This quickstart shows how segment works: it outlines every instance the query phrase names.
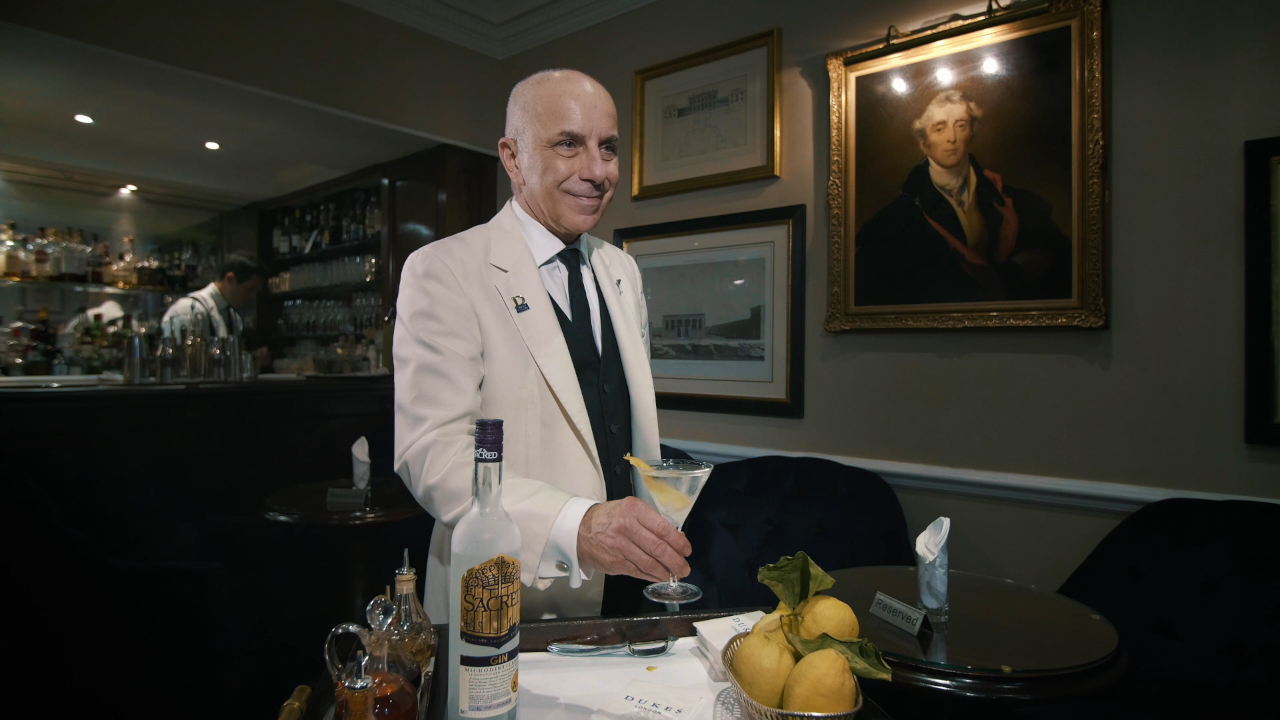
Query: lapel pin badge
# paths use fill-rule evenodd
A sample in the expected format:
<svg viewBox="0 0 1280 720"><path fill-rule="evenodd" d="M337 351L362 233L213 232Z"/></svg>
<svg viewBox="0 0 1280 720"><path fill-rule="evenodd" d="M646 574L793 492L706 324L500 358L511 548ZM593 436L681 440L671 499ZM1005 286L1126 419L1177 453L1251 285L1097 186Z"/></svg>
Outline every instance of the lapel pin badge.
<svg viewBox="0 0 1280 720"><path fill-rule="evenodd" d="M517 313L522 313L529 310L529 308L523 296L517 296L512 297L513 302Z"/></svg>
<svg viewBox="0 0 1280 720"><path fill-rule="evenodd" d="M622 283L620 278L615 281L620 295L622 292L620 285Z"/></svg>

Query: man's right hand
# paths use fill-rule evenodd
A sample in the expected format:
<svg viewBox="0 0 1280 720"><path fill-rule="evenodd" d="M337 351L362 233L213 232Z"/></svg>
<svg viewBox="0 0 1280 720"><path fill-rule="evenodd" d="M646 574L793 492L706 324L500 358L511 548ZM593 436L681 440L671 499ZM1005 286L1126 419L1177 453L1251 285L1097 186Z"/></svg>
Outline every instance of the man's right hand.
<svg viewBox="0 0 1280 720"><path fill-rule="evenodd" d="M578 558L581 565L612 575L627 575L656 582L688 576L690 569L685 559L691 554L691 546L684 534L675 529L667 520L640 499L634 496L593 505L584 515L578 531Z"/></svg>

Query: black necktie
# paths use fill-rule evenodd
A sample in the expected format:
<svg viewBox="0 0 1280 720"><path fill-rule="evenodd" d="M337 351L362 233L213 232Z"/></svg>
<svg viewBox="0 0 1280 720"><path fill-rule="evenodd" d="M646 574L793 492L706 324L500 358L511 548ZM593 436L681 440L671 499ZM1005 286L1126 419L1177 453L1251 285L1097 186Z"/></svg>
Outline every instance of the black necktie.
<svg viewBox="0 0 1280 720"><path fill-rule="evenodd" d="M590 310L582 276L581 263L581 254L577 248L566 248L556 255L567 269L569 281L570 321L575 333L581 338L589 339L591 346L595 347L595 342Z"/></svg>

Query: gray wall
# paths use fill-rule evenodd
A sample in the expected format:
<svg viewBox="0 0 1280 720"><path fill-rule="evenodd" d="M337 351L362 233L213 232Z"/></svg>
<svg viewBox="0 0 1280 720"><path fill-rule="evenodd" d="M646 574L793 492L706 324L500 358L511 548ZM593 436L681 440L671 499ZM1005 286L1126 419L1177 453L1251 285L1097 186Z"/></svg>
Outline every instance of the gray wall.
<svg viewBox="0 0 1280 720"><path fill-rule="evenodd" d="M953 0L918 0L878 3L820 2L758 2L660 0L650 6L512 58L509 81L548 66L571 66L593 74L614 93L625 146L630 147L632 73L642 67L777 26L782 27L783 178L641 202L629 201L630 158L624 158L619 193L597 235L609 238L614 228L798 203L809 206L805 419L789 420L664 411L659 416L664 437L1223 493L1280 498L1280 450L1246 447L1243 438L1243 331L1242 142L1280 134L1280 97L1274 76L1280 54L1273 30L1280 25L1280 3L1250 2L1206 6L1191 2L1112 2L1107 33L1109 83L1109 330L1076 332L1024 331L830 334L822 330L827 282L828 83L825 54L882 36L889 23L906 29L962 8ZM1120 517L914 492L900 493L913 533L942 513L955 522L953 566L1055 587Z"/></svg>

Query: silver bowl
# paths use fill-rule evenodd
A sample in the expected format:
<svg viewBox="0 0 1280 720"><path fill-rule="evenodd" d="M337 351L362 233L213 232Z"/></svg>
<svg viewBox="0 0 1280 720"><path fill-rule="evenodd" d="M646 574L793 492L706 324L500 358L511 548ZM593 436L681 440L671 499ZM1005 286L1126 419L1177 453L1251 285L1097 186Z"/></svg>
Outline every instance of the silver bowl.
<svg viewBox="0 0 1280 720"><path fill-rule="evenodd" d="M857 676L854 676L857 698L856 705L851 711L839 713L820 713L789 711L767 707L751 698L738 683L732 670L732 662L737 649L743 640L750 633L740 633L732 638L722 651L722 662L734 691L742 706L747 709L748 715L759 720L781 720L795 718L832 720L854 718L863 707L863 695Z"/></svg>

